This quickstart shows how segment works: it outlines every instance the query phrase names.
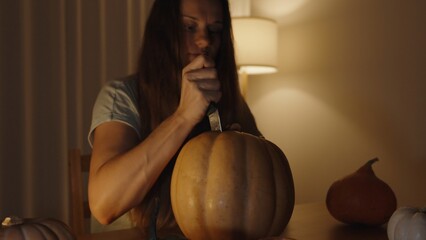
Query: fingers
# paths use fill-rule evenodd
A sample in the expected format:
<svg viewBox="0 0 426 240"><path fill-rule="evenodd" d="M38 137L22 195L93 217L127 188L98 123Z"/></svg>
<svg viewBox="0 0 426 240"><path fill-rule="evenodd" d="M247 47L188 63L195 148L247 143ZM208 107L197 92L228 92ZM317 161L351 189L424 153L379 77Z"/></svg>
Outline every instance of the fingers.
<svg viewBox="0 0 426 240"><path fill-rule="evenodd" d="M207 102L212 102L210 101L218 102L221 96L221 92L220 90L221 86L220 82L217 77L216 69L212 68L204 68L202 69L194 70L186 74L186 77L189 83L194 85L200 92L206 98Z"/></svg>
<svg viewBox="0 0 426 240"><path fill-rule="evenodd" d="M220 83L217 78L217 72L215 68L204 68L200 69L194 70L186 73L186 78L190 81L195 83L200 90L219 90L220 88Z"/></svg>
<svg viewBox="0 0 426 240"><path fill-rule="evenodd" d="M208 103L213 102L218 103L221 98L222 94L220 91L205 91L205 97Z"/></svg>
<svg viewBox="0 0 426 240"><path fill-rule="evenodd" d="M221 86L218 77L217 71L214 67L215 64L213 60L207 56L201 55L197 57L183 69L183 81L187 81L197 89L205 96L206 100L218 102L221 96L220 90Z"/></svg>
<svg viewBox="0 0 426 240"><path fill-rule="evenodd" d="M216 65L215 64L214 60L209 57L205 55L200 55L197 57L183 69L184 74L185 73L190 71L199 69L204 68L212 68Z"/></svg>

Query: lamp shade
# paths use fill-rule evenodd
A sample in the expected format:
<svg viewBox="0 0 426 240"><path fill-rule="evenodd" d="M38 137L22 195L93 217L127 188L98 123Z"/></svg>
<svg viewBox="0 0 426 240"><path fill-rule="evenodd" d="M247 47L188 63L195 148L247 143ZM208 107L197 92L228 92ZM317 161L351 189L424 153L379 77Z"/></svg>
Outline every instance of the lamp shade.
<svg viewBox="0 0 426 240"><path fill-rule="evenodd" d="M264 18L244 17L236 17L232 19L232 26L233 30L236 59L239 70L248 74L258 74L273 73L277 71L276 67L277 63L277 44L278 31L276 22L272 20Z"/></svg>

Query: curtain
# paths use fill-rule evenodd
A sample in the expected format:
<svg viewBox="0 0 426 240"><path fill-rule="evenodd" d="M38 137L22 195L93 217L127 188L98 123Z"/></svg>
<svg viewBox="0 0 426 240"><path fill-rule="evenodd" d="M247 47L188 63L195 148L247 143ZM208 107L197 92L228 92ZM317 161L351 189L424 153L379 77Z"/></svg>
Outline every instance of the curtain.
<svg viewBox="0 0 426 240"><path fill-rule="evenodd" d="M153 0L1 0L0 5L0 218L12 215L24 217L52 217L67 222L69 217L67 153L68 148L80 148L85 154L91 151L86 139L90 124L92 107L100 88L106 81L133 73L135 69L146 18Z"/></svg>

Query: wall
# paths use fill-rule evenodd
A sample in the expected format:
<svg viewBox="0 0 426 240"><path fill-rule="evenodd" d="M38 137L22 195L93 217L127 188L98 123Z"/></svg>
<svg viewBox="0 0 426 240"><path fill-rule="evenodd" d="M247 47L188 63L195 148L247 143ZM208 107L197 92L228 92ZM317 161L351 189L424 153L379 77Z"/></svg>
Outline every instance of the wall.
<svg viewBox="0 0 426 240"><path fill-rule="evenodd" d="M128 0L124 1L106 0L2 0L0 4L0 197L0 219L13 215L24 217L39 217L48 216L67 221L69 212L67 151L71 148L80 148L86 153L90 151L87 141L87 135L90 125L93 104L101 85L110 79L134 72L144 27L144 23L153 0Z"/></svg>
<svg viewBox="0 0 426 240"><path fill-rule="evenodd" d="M383 0L365 1L314 0L306 1L299 9L285 16L274 15L280 24L279 37L279 72L271 75L249 76L248 102L264 135L282 148L288 157L294 175L297 203L323 201L332 182L356 170L368 160L375 156L381 160L372 166L377 176L389 184L395 192L400 205L426 205L426 192L421 190L426 181L426 110L426 98L424 94L426 87L426 71L424 67L426 60L426 29L424 25L426 18L424 1L387 1ZM254 15L266 14L258 9L253 9Z"/></svg>

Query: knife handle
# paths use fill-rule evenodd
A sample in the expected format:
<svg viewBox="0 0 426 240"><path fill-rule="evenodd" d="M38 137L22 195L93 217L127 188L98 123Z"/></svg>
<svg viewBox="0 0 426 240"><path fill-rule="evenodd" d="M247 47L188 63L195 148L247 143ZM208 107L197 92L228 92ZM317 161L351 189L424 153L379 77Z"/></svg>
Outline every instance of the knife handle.
<svg viewBox="0 0 426 240"><path fill-rule="evenodd" d="M217 103L213 102L211 102L207 110L207 116L208 116L217 110Z"/></svg>
<svg viewBox="0 0 426 240"><path fill-rule="evenodd" d="M212 102L212 104L211 102L207 111L207 115L209 120L211 130L214 131L222 132L222 128L220 116L218 110L216 103Z"/></svg>

